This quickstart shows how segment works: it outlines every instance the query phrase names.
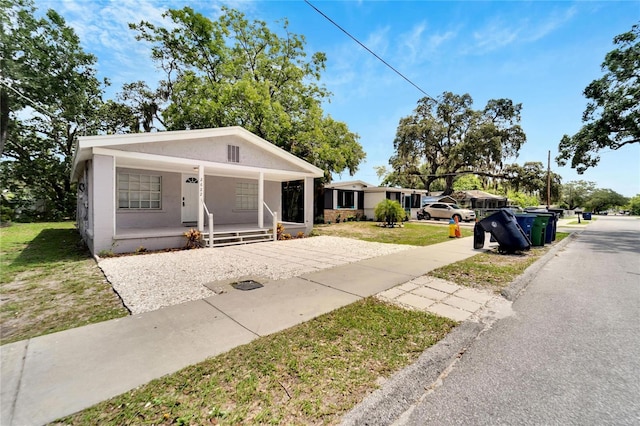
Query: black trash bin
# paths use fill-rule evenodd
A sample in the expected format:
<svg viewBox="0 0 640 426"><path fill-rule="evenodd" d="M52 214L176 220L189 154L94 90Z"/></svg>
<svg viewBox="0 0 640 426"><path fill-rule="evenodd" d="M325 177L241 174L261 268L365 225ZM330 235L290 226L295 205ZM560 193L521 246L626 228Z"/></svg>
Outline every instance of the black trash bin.
<svg viewBox="0 0 640 426"><path fill-rule="evenodd" d="M530 250L531 244L526 234L518 224L514 214L509 209L504 209L496 212L478 222L483 229L491 234L499 244L499 251L513 252L520 250Z"/></svg>

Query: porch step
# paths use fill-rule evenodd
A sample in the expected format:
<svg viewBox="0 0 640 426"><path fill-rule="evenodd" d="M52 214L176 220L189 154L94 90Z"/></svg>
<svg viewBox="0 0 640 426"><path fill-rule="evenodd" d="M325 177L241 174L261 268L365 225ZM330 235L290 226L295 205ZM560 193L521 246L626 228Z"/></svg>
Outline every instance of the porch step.
<svg viewBox="0 0 640 426"><path fill-rule="evenodd" d="M235 231L215 232L214 230L213 242L210 246L213 247L217 247L255 243L261 242L272 241L273 237L272 232L266 229L261 230ZM209 233L206 232L202 234L206 245L209 246Z"/></svg>

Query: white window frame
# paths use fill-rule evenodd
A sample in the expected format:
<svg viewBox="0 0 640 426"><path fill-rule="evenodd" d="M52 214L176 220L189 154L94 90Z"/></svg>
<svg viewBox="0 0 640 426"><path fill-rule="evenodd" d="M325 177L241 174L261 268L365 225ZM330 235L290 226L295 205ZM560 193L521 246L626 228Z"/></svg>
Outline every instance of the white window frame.
<svg viewBox="0 0 640 426"><path fill-rule="evenodd" d="M235 210L244 211L254 211L258 209L258 183L246 182L236 182L236 195Z"/></svg>
<svg viewBox="0 0 640 426"><path fill-rule="evenodd" d="M162 210L162 177L157 175L134 173L118 172L117 177L117 188L118 198L117 205L119 210Z"/></svg>

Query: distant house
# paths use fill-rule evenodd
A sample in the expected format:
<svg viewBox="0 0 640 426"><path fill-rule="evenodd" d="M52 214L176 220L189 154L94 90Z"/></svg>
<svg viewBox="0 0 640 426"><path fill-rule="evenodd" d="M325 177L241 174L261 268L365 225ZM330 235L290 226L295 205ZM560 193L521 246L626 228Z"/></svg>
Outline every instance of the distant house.
<svg viewBox="0 0 640 426"><path fill-rule="evenodd" d="M457 204L459 202L458 201L450 196L434 195L429 195L431 196L426 196L422 197L422 205L424 206L425 204L438 202L441 203Z"/></svg>
<svg viewBox="0 0 640 426"><path fill-rule="evenodd" d="M422 198L427 194L427 190L375 186L362 181L358 180L328 184L324 186L324 222L335 222L339 219L346 220L351 217L373 219L376 205L384 199L388 199L400 202L411 218L415 218L417 210L422 206Z"/></svg>
<svg viewBox="0 0 640 426"><path fill-rule="evenodd" d="M458 204L462 207L474 210L492 209L497 208L505 207L508 205L508 201L507 197L493 194L478 190L467 190L463 191L458 191L451 195L452 197L456 199Z"/></svg>
<svg viewBox="0 0 640 426"><path fill-rule="evenodd" d="M313 179L323 176L322 170L240 127L228 127L211 129L80 137L72 167L72 180L78 183L77 226L94 255L104 251L131 252L140 247L153 250L185 246L184 232L193 226L202 232L208 245L213 246L273 239L276 222L284 222L288 233L310 232L313 225ZM283 190L295 181L301 195L293 207L283 200Z"/></svg>

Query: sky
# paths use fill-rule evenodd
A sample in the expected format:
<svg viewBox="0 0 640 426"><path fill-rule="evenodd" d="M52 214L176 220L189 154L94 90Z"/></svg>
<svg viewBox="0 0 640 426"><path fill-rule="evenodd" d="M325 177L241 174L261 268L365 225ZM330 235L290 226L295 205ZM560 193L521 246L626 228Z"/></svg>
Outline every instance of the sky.
<svg viewBox="0 0 640 426"><path fill-rule="evenodd" d="M571 167L559 167L554 160L563 134L575 134L582 125L582 117L587 101L582 91L592 81L603 76L601 65L607 52L614 48L613 38L640 22L640 1L332 1L310 0L312 4L432 97L436 97L447 91L457 94L469 93L474 101L473 109L483 109L489 99L507 98L522 105L522 125L528 140L511 163L542 162L546 170L549 151L551 155L551 170L561 175L564 183L579 180L595 182L598 188L611 189L627 197L640 194L640 144L600 152L600 164L579 176ZM114 96L124 83L143 80L153 87L163 74L150 59L150 46L136 40L127 23L144 21L166 26L161 14L168 8L177 9L188 6L213 20L220 16L222 4L240 10L251 20L264 20L274 32L282 33L281 19L287 18L290 32L305 36L307 55L320 51L327 55L327 65L320 82L332 93L331 100L323 105L325 112L357 134L367 156L353 177L346 173L334 176L334 181L360 180L376 185L380 183L374 167L388 165L399 120L413 113L418 101L424 94L373 56L303 1L74 0L35 0L40 13L51 7L62 15L79 36L84 49L98 57L97 67L100 78L107 77L113 85L106 91L107 98Z"/></svg>

